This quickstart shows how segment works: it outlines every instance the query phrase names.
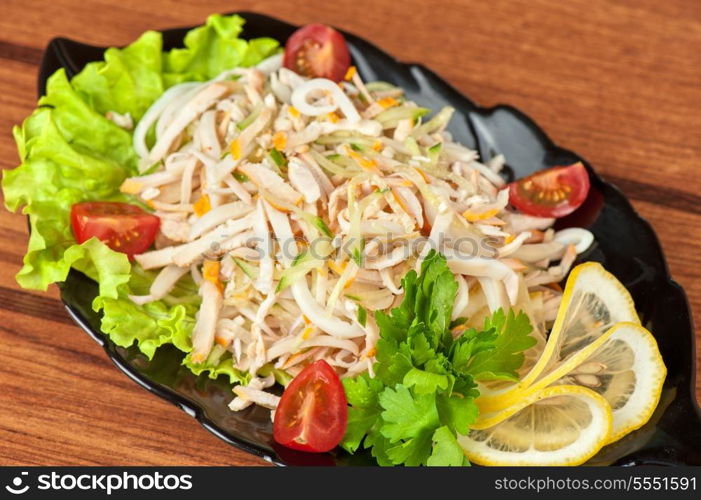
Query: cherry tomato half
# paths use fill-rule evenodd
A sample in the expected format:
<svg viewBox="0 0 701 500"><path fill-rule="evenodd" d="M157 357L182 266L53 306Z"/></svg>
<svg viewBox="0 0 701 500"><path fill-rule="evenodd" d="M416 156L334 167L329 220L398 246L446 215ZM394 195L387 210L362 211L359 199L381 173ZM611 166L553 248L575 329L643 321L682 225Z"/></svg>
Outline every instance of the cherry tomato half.
<svg viewBox="0 0 701 500"><path fill-rule="evenodd" d="M276 409L273 426L273 436L276 442L293 449L314 452L326 452L337 446L345 433L347 422L347 402L341 381L330 365L325 360L319 360L304 368L287 386Z"/></svg>
<svg viewBox="0 0 701 500"><path fill-rule="evenodd" d="M585 200L590 187L589 175L581 161L569 166L559 166L538 172L509 184L509 200L511 204L525 214L542 217L553 217L558 218L568 215L578 208Z"/></svg>
<svg viewBox="0 0 701 500"><path fill-rule="evenodd" d="M284 66L303 76L327 78L337 82L342 80L350 65L350 54L343 35L331 27L319 24L310 24L299 29L292 34L286 43L284 55Z"/></svg>
<svg viewBox="0 0 701 500"><path fill-rule="evenodd" d="M84 202L73 205L71 209L71 221L74 234L78 243L82 243L94 236L105 243L112 249L127 254L131 260L135 254L144 253L153 243L160 226L160 221L158 217L148 213L137 206L129 204L116 202Z"/></svg>

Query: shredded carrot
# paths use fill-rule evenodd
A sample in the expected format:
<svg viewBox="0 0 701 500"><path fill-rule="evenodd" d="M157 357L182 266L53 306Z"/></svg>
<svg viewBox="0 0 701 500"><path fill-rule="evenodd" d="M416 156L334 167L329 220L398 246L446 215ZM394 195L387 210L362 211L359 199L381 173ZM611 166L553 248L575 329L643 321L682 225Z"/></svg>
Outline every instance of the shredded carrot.
<svg viewBox="0 0 701 500"><path fill-rule="evenodd" d="M376 349L377 348L373 347L367 350L366 357L371 358L369 357L374 357L376 354Z"/></svg>
<svg viewBox="0 0 701 500"><path fill-rule="evenodd" d="M193 208L195 213L199 218L211 210L211 206L209 196L206 194L201 197L193 204Z"/></svg>
<svg viewBox="0 0 701 500"><path fill-rule="evenodd" d="M284 364L282 368L284 369L291 365L291 362L303 353L298 352L291 355Z"/></svg>
<svg viewBox="0 0 701 500"><path fill-rule="evenodd" d="M383 149L383 145L382 141L378 140L377 140L373 143L372 148L373 150L377 152L381 152Z"/></svg>
<svg viewBox="0 0 701 500"><path fill-rule="evenodd" d="M349 81L354 77L357 72L357 70L355 66L351 65L346 72L344 76L344 81Z"/></svg>
<svg viewBox="0 0 701 500"><path fill-rule="evenodd" d="M498 213L498 209L494 209L479 213L472 212L469 210L465 211L462 215L470 222L474 222L486 220L494 216Z"/></svg>
<svg viewBox="0 0 701 500"><path fill-rule="evenodd" d="M311 321L307 316L303 314L302 317L303 320L305 324L309 325L311 322Z"/></svg>
<svg viewBox="0 0 701 500"><path fill-rule="evenodd" d="M554 290L558 292L562 292L563 290L561 286L557 283L549 283L545 285L545 286ZM597 327L596 323L594 326ZM600 326L602 325L597 325Z"/></svg>
<svg viewBox="0 0 701 500"><path fill-rule="evenodd" d="M347 281L344 286L344 289L346 289L350 287L353 283L355 280L355 276L351 276Z"/></svg>
<svg viewBox="0 0 701 500"><path fill-rule="evenodd" d="M354 151L348 146L346 149L348 155L355 160L358 165L362 168L370 172L375 173L379 173L376 162L375 161L365 157Z"/></svg>
<svg viewBox="0 0 701 500"><path fill-rule="evenodd" d="M400 206L407 214L411 213L405 203L401 196L399 196L395 189L391 187L391 191L392 193L394 198Z"/></svg>
<svg viewBox="0 0 701 500"><path fill-rule="evenodd" d="M398 105L398 101L395 99L391 97L387 97L379 100L377 102L381 107L385 109L396 106Z"/></svg>
<svg viewBox="0 0 701 500"><path fill-rule="evenodd" d="M513 270L518 272L527 269L527 266L523 264L520 260L511 258L504 258L500 260L508 266Z"/></svg>
<svg viewBox="0 0 701 500"><path fill-rule="evenodd" d="M456 334L462 332L467 329L467 326L464 324L462 324L455 327L450 332Z"/></svg>
<svg viewBox="0 0 701 500"><path fill-rule="evenodd" d="M421 176L426 183L430 183L430 181L428 177L423 170L419 168L415 168L414 170Z"/></svg>
<svg viewBox="0 0 701 500"><path fill-rule="evenodd" d="M223 338L219 336L215 336L215 342L219 345L223 347L227 347L228 345L227 341Z"/></svg>
<svg viewBox="0 0 701 500"><path fill-rule="evenodd" d="M355 159L359 162L358 163L362 168L371 172L377 172L377 163L373 160L364 157L360 157Z"/></svg>
<svg viewBox="0 0 701 500"><path fill-rule="evenodd" d="M238 139L234 139L236 140L233 140L230 147L230 151L233 159L238 161L241 157L241 152L240 143Z"/></svg>
<svg viewBox="0 0 701 500"><path fill-rule="evenodd" d="M327 114L327 119L333 123L337 123L340 119L339 115L333 111Z"/></svg>
<svg viewBox="0 0 701 500"><path fill-rule="evenodd" d="M344 271L347 264L345 262L340 265L336 263L336 262L332 260L328 260L328 262L327 263L330 269L340 276Z"/></svg>
<svg viewBox="0 0 701 500"><path fill-rule="evenodd" d="M220 268L220 262L218 261L205 260L203 267L203 278L208 281L212 283L222 292L223 288L222 284L219 278Z"/></svg>
<svg viewBox="0 0 701 500"><path fill-rule="evenodd" d="M274 147L279 151L283 151L286 147L287 139L285 132L279 131L274 134L272 139Z"/></svg>

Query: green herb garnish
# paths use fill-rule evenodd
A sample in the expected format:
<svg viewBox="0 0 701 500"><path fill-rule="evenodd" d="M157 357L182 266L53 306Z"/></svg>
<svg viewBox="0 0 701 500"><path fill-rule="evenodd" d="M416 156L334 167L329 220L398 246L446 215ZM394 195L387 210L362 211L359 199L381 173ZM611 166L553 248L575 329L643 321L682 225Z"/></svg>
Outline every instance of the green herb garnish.
<svg viewBox="0 0 701 500"><path fill-rule="evenodd" d="M420 275L411 270L401 281L405 294L403 302L388 314L377 311L374 315L381 334L376 347L375 378L367 374L342 380L350 407L346 433L340 446L352 453L362 446L369 449L380 465L470 465L456 439L458 435L466 434L479 413L474 400L479 394L475 380L514 379L524 357L523 352L536 342L529 334L532 328L525 313L505 313L500 310L486 320L482 329L467 329L455 339L450 331L452 309L458 285L443 256L432 250L423 262Z"/></svg>

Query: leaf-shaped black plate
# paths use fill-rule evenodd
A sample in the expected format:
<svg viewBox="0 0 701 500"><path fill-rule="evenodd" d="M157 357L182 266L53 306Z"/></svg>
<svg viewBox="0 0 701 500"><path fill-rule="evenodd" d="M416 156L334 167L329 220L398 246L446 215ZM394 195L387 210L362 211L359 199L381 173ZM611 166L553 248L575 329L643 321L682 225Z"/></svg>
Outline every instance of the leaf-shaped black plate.
<svg viewBox="0 0 701 500"><path fill-rule="evenodd" d="M694 395L695 365L694 332L685 293L670 277L660 244L650 225L638 215L620 191L600 178L581 157L554 144L537 125L521 112L509 106L481 108L458 92L431 71L421 65L401 63L371 44L351 34L346 34L355 64L365 80L385 80L403 87L411 99L433 109L451 104L457 111L449 128L457 140L478 150L486 161L498 153L505 154L508 164L505 175L519 177L547 167L584 161L590 173L593 188L585 206L558 224L587 226L596 236L596 245L583 258L600 262L620 279L632 294L644 325L654 333L668 369L667 379L658 409L645 426L616 443L607 447L591 460L591 464L701 464L701 421ZM345 453L310 455L279 448L273 444L268 412L256 407L235 414L226 407L232 396L227 383L194 376L179 365L183 354L171 347L161 348L150 362L134 348L124 349L116 346L99 330L99 316L91 310L91 304L97 290L95 283L73 270L61 287L61 296L69 313L103 348L118 368L149 391L177 405L226 442L278 464L373 464L368 455L349 456ZM60 38L52 40L45 52L39 76L39 92L44 93L47 77L63 66L71 77L88 62L101 59L104 49ZM284 42L296 26L256 13L241 13L246 20L244 37L270 36ZM181 45L187 28L164 31L165 50Z"/></svg>

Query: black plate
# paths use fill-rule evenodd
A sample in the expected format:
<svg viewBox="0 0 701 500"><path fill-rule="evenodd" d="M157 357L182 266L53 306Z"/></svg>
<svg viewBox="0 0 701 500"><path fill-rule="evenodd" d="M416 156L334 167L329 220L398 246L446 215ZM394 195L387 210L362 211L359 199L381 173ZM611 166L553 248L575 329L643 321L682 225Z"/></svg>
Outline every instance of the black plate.
<svg viewBox="0 0 701 500"><path fill-rule="evenodd" d="M640 217L620 191L600 178L581 157L554 144L536 124L521 112L509 106L481 108L422 65L401 63L371 44L351 34L346 34L354 61L365 81L384 80L402 86L410 98L434 110L449 104L457 110L450 127L455 139L478 151L485 161L500 152L508 161L506 175L520 177L551 166L583 161L590 172L593 190L586 204L561 224L588 227L596 236L596 245L583 258L600 262L621 280L632 294L644 325L654 333L668 370L661 401L651 420L642 428L602 450L589 464L701 464L701 416L694 396L695 378L694 332L690 312L683 289L670 278L660 244L649 223ZM365 455L351 457L345 453L309 455L275 447L272 442L268 411L256 407L235 414L226 407L232 396L228 383L195 376L179 365L183 354L171 346L159 349L150 363L134 347L126 349L115 346L99 329L100 318L90 307L97 290L96 284L78 272L72 270L61 289L62 299L74 320L99 343L118 368L149 391L177 405L200 422L205 428L230 444L277 464L371 464L373 459ZM39 92L44 94L47 78L62 66L71 77L87 63L102 58L104 49L58 37L49 44L43 57L39 77ZM285 22L255 13L241 13L246 20L244 37L270 36L284 42L296 27ZM180 46L188 27L164 31L164 50Z"/></svg>

